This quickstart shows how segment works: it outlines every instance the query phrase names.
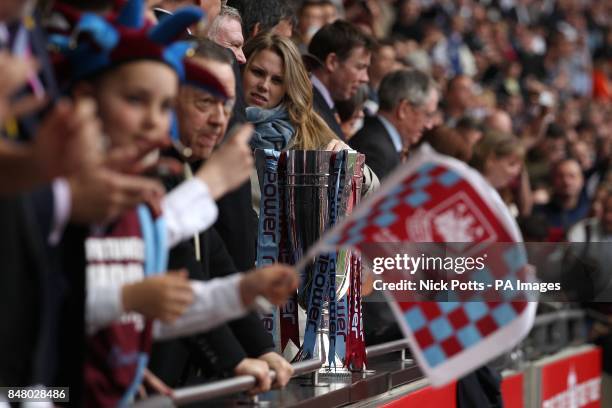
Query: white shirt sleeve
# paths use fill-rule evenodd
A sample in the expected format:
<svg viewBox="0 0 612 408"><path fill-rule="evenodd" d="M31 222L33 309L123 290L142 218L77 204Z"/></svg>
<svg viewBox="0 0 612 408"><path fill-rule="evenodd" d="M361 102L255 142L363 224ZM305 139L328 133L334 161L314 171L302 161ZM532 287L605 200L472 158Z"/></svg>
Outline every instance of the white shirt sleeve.
<svg viewBox="0 0 612 408"><path fill-rule="evenodd" d="M194 301L184 314L173 323L168 324L158 321L154 321L153 332L154 338L159 339L173 338L209 330L227 321L241 317L248 312L240 300L239 285L242 274L234 274L227 277L219 278L208 281L190 281L194 294ZM120 319L124 312L121 300L121 292L122 284L114 285L96 286L88 288L86 300L86 321L87 333L90 335Z"/></svg>
<svg viewBox="0 0 612 408"><path fill-rule="evenodd" d="M194 302L184 314L173 323L168 324L156 320L153 327L153 335L155 340L163 340L192 334L209 330L227 321L241 317L248 312L240 299L239 284L242 274L234 274L226 277L213 279L205 282L195 281L191 282L195 298Z"/></svg>
<svg viewBox="0 0 612 408"><path fill-rule="evenodd" d="M193 178L182 183L166 195L162 201L162 208L167 227L167 232L169 249L173 247L182 241L188 239L210 227L216 220L218 213L218 209L211 195L207 185L198 178Z"/></svg>
<svg viewBox="0 0 612 408"><path fill-rule="evenodd" d="M48 238L48 243L51 245L57 245L60 241L70 216L71 210L71 190L69 184L66 179L60 178L53 180L52 188L54 203L54 209L52 229Z"/></svg>
<svg viewBox="0 0 612 408"><path fill-rule="evenodd" d="M86 326L87 334L91 335L100 329L109 325L113 322L119 320L123 312L123 307L121 299L122 283L115 285L109 285L101 286L97 285L88 287L86 298Z"/></svg>

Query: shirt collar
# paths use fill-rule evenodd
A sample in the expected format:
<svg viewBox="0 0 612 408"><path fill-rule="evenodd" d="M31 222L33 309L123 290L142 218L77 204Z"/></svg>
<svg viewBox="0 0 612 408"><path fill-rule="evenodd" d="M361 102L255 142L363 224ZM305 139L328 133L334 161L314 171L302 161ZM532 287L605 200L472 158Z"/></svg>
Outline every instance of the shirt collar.
<svg viewBox="0 0 612 408"><path fill-rule="evenodd" d="M329 108L333 110L335 105L333 100L329 91L316 75L312 74L311 77L311 81L313 86L320 92L327 104Z"/></svg>
<svg viewBox="0 0 612 408"><path fill-rule="evenodd" d="M381 115L377 116L385 128L390 137L393 144L397 152L399 153L402 151L403 147L401 136L394 125Z"/></svg>

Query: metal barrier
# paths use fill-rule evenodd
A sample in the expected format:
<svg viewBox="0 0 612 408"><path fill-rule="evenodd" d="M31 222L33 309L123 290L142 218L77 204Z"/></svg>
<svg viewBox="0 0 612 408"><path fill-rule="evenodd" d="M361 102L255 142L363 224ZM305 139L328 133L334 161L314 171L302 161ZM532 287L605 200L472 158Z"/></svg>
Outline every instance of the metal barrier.
<svg viewBox="0 0 612 408"><path fill-rule="evenodd" d="M556 322L560 320L566 320L579 319L584 318L586 314L584 310L568 309L570 310L560 310L556 312L537 315L534 322L534 327L544 325L550 324Z"/></svg>
<svg viewBox="0 0 612 408"><path fill-rule="evenodd" d="M254 376L246 375L218 381L206 384L176 389L172 397L164 396L155 396L136 403L134 407L145 408L156 408L180 406L198 401L203 401L247 391L257 384ZM534 335L537 330L561 321L580 320L585 316L585 312L581 310L559 310L555 312L543 314L536 317L533 330L529 337ZM402 339L367 347L365 356L372 358L398 351L402 351L402 360L406 360L406 350L409 346L407 339ZM317 358L293 364L294 372L294 377L317 372L322 366L324 362ZM270 375L273 382L276 374L272 371Z"/></svg>
<svg viewBox="0 0 612 408"><path fill-rule="evenodd" d="M134 407L143 408L159 408L179 406L198 401L203 401L236 393L248 391L256 385L256 377L249 375L243 375L206 384L182 388L174 390L172 397L166 396L155 396L139 402L134 405ZM322 367L323 362L318 358L292 364L294 371L293 377L310 373L317 370ZM271 370L270 375L271 381L275 381L276 373Z"/></svg>
<svg viewBox="0 0 612 408"><path fill-rule="evenodd" d="M402 351L409 347L409 342L405 339L402 339L393 341L372 346L366 348L366 356L370 358L379 356L391 353L391 352Z"/></svg>
<svg viewBox="0 0 612 408"><path fill-rule="evenodd" d="M179 406L195 402L208 400L236 393L247 391L257 384L255 376L245 375L195 386L187 387L174 390L172 397L164 396L155 396L139 402L134 405L134 407L143 408L161 408ZM366 348L366 355L371 358L387 354L393 352L405 350L408 346L407 340L402 339L373 346ZM294 371L293 377L311 373L321 369L323 362L319 359L312 359L292 364ZM272 370L271 375L271 380L274 381L276 373Z"/></svg>

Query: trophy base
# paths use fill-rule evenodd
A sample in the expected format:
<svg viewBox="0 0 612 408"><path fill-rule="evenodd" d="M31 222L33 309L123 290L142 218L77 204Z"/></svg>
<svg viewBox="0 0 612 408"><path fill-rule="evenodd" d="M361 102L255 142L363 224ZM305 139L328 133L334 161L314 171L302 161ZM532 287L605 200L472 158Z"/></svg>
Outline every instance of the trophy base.
<svg viewBox="0 0 612 408"><path fill-rule="evenodd" d="M340 365L339 367L333 367L325 366L319 369L318 372L320 377L324 377L328 378L331 377L336 378L340 378L351 377L353 373L348 369Z"/></svg>
<svg viewBox="0 0 612 408"><path fill-rule="evenodd" d="M324 329L317 332L317 339L315 349L315 354L324 362L322 367L318 370L318 374L320 377L331 378L343 378L350 377L355 373L361 372L366 369L364 365L363 370L352 370L344 366L343 360L337 355L334 356L334 365L329 365L328 358L330 348L329 345L329 339L326 330Z"/></svg>

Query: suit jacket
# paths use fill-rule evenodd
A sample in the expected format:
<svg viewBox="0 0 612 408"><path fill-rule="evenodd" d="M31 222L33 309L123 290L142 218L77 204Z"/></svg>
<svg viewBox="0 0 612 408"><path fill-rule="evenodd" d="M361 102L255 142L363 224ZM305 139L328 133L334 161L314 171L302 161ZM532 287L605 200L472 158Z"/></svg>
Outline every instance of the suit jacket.
<svg viewBox="0 0 612 408"><path fill-rule="evenodd" d="M80 406L83 355L82 350L84 342L84 269L80 268L74 275L70 265L58 265L62 257L58 248L50 248L46 241L53 223L54 201L51 186L45 186L17 198L0 199L0 223L3 233L0 239L0 257L3 261L3 270L0 282L3 317L8 335L3 336L0 357L0 382L8 381L7 385L43 384L48 386L71 384L71 400L76 406ZM59 94L52 67L46 49L47 44L44 33L36 23L27 33L31 53L35 56L40 66L39 78L42 82L47 96L52 102ZM41 119L47 113L45 110L19 118L19 140L28 141L34 136ZM9 27L10 41L14 41L20 25L15 23ZM21 97L32 92L26 87L15 96ZM72 253L69 259L75 261L79 255Z"/></svg>
<svg viewBox="0 0 612 408"><path fill-rule="evenodd" d="M354 149L366 155L366 163L375 173L381 181L397 167L400 163L400 155L393 144L391 138L383 124L378 117L366 117L362 129L353 136L349 141L349 145Z"/></svg>
<svg viewBox="0 0 612 408"><path fill-rule="evenodd" d="M385 127L377 116L365 117L364 126L349 141L349 145L354 149L366 155L366 163L375 173L381 181L400 164L400 157ZM367 346L383 343L401 338L401 333L390 308L383 297L374 292L370 297L381 297L376 301L363 302L364 335Z"/></svg>
<svg viewBox="0 0 612 408"><path fill-rule="evenodd" d="M43 244L32 221L34 217L24 198L0 198L0 223L2 230L0 237L0 259L2 259L2 273L0 273L0 317L3 323L3 331L4 335L0 336L0 385L4 386L33 384L36 363L34 355L41 329L42 313L41 282L44 275Z"/></svg>
<svg viewBox="0 0 612 408"><path fill-rule="evenodd" d="M257 216L251 206L251 190L250 181L247 181L237 189L218 200L219 215L215 227L225 244L226 248L239 271L245 271L253 268L256 260L257 224ZM236 81L236 99L228 129L231 129L234 125L247 122L245 113L246 103L242 86L240 66L237 60L233 57L233 68Z"/></svg>
<svg viewBox="0 0 612 408"><path fill-rule="evenodd" d="M228 51L232 56L232 67L234 74L236 83L235 88L235 101L232 113L228 127L229 130L236 124L247 123L245 110L246 108L246 102L245 100L241 77L241 72L240 65L232 52Z"/></svg>
<svg viewBox="0 0 612 408"><path fill-rule="evenodd" d="M256 260L257 232L257 215L252 207L251 186L250 180L248 180L236 190L224 196L217 202L219 213L218 218L214 226L225 244L226 248L238 271L246 271L254 268Z"/></svg>
<svg viewBox="0 0 612 408"><path fill-rule="evenodd" d="M313 86L313 106L315 110L322 118L332 130L341 140L345 140L345 136L337 120L335 111L330 108L323 96L316 87Z"/></svg>
<svg viewBox="0 0 612 408"><path fill-rule="evenodd" d="M257 357L274 349L274 343L270 335L264 330L262 322L254 312L246 316L201 334L185 337L181 339L159 342L154 345L150 365L151 369L170 386L174 387L193 381L197 381L196 377L202 377L197 373L202 372L206 378L227 376L233 374L233 370L240 361L247 357ZM235 265L218 233L213 227L200 234L199 239L202 258L200 262L196 261L193 240L180 243L170 252L169 269L188 268L190 279L205 280L228 275L238 272ZM176 186L181 180L177 178L165 180L167 187Z"/></svg>
<svg viewBox="0 0 612 408"><path fill-rule="evenodd" d="M260 319L256 314L252 313L247 316L203 333L176 340L171 340L155 343L149 367L170 386L174 387L195 381L197 377L214 378L230 376L238 363L247 357L256 357L273 350L274 346L272 339L264 329ZM191 279L206 280L216 277L225 276L236 272L234 265L216 231L212 228L200 234L201 263L196 261L192 242L184 242L175 247L170 254L169 269L187 268Z"/></svg>

